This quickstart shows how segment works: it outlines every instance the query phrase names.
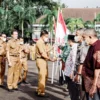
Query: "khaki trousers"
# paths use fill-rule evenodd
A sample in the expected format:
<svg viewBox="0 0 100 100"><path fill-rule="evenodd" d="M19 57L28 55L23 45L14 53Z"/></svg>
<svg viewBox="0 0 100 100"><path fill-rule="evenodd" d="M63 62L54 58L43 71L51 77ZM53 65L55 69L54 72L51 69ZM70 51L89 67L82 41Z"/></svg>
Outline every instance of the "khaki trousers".
<svg viewBox="0 0 100 100"><path fill-rule="evenodd" d="M5 66L6 62L5 57L1 57L0 55L0 85L3 85L5 72Z"/></svg>
<svg viewBox="0 0 100 100"><path fill-rule="evenodd" d="M36 63L38 70L38 90L37 88L38 93L43 94L41 93L45 93L45 88L48 76L48 68L47 61L43 59L38 59L37 58Z"/></svg>
<svg viewBox="0 0 100 100"><path fill-rule="evenodd" d="M32 52L32 60L35 60L35 52Z"/></svg>
<svg viewBox="0 0 100 100"><path fill-rule="evenodd" d="M21 64L19 73L20 77L19 78L19 82L24 81L22 80L26 81L28 69L27 60L27 58L22 58L21 60Z"/></svg>
<svg viewBox="0 0 100 100"><path fill-rule="evenodd" d="M20 58L19 57L15 57L11 56L10 58L11 62L11 66L8 67L8 71L7 82L8 89L14 89L18 88L18 87L17 83L18 85L19 75L20 62Z"/></svg>

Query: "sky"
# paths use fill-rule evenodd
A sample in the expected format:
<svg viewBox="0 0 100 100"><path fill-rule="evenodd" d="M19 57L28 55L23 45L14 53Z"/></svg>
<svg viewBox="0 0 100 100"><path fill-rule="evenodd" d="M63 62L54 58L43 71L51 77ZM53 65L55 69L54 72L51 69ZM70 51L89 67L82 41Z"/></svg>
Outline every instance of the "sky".
<svg viewBox="0 0 100 100"><path fill-rule="evenodd" d="M100 0L53 0L56 1L61 1L61 2L66 4L69 8L83 8L88 6L90 8L94 8L98 6L99 8L100 6Z"/></svg>

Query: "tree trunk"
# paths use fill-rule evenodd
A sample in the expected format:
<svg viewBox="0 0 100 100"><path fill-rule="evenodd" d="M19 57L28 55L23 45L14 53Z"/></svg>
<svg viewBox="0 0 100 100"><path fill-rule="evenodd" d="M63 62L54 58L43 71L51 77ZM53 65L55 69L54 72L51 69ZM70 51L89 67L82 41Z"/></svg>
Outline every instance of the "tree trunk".
<svg viewBox="0 0 100 100"><path fill-rule="evenodd" d="M24 35L24 26L23 28L24 24L24 21L22 19L22 38Z"/></svg>

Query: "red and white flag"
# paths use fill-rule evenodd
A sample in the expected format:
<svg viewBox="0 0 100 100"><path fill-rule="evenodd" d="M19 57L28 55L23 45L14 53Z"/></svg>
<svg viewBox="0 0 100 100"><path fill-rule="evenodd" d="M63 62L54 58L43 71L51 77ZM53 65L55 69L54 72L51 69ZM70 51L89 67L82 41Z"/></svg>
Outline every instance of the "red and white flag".
<svg viewBox="0 0 100 100"><path fill-rule="evenodd" d="M59 42L61 45L64 41L64 38L66 34L67 29L66 26L65 22L62 15L62 14L61 10L59 13L58 11L58 16L56 30L56 38L55 36L57 44Z"/></svg>
<svg viewBox="0 0 100 100"><path fill-rule="evenodd" d="M55 41L56 43L60 45L64 44L64 38L67 32L66 24L65 23L64 19L62 15L62 12L60 10L58 13L57 25L56 28ZM60 53L60 50L58 50L58 53Z"/></svg>
<svg viewBox="0 0 100 100"><path fill-rule="evenodd" d="M60 45L64 43L64 38L66 34L67 29L66 29L66 25L64 21L63 16L62 16L62 12L60 11L60 12L58 12L57 26L55 22L55 19L54 19L55 44L58 44L57 46L54 47L54 56L56 52L58 54L62 53L60 52L60 49L58 48L58 45ZM52 67L52 79L51 79L51 82L53 84L53 78L54 78L54 67L55 66L53 61L53 67ZM57 61L56 73L58 68L58 61ZM61 71L61 70L60 70ZM61 73L61 72L60 73Z"/></svg>

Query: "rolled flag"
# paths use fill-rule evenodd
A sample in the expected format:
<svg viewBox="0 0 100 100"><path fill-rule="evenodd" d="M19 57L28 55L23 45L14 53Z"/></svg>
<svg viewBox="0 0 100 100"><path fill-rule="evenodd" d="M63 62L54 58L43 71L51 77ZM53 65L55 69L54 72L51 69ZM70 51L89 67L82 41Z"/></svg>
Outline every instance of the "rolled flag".
<svg viewBox="0 0 100 100"><path fill-rule="evenodd" d="M57 44L61 45L65 43L64 38L67 32L66 24L65 23L64 19L62 15L62 11L58 11L57 26L55 23L55 18L54 20L54 24L55 38L55 44ZM51 82L53 85L54 71L54 65L55 65L53 62L52 73L52 77ZM58 47L53 49L55 50L53 51L56 51L56 53L58 56L61 52L59 48ZM56 72L58 67L59 66L56 66ZM57 61L57 63L58 63L58 62Z"/></svg>

